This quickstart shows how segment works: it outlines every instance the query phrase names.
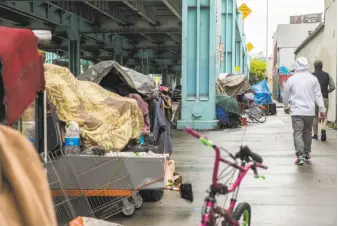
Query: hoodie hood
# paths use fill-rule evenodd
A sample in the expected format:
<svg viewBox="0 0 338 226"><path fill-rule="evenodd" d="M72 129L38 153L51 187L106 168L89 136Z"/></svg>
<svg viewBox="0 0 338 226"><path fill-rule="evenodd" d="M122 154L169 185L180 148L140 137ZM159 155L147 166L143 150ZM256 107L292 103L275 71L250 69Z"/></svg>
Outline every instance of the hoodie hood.
<svg viewBox="0 0 338 226"><path fill-rule="evenodd" d="M295 71L298 72L305 72L305 71L307 72L309 68L309 64L307 59L304 57L300 57L296 59L295 67Z"/></svg>

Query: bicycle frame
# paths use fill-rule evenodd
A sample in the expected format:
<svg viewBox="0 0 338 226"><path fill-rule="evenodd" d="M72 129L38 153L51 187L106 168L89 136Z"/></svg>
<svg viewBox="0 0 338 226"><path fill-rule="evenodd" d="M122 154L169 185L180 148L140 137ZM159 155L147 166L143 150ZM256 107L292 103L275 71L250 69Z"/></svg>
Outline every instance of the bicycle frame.
<svg viewBox="0 0 338 226"><path fill-rule="evenodd" d="M197 132L189 128L183 129L188 133L201 141L205 145L211 147L216 151L216 155L214 165L212 181L212 184L210 188L209 196L205 200L203 211L202 221L200 226L215 226L215 213L224 218L222 225L231 226L240 226L237 220L232 217L232 213L234 208L236 204L236 200L238 193L238 189L240 185L242 180L249 170L249 169L253 169L256 177L259 177L257 171L256 167L267 169L263 164L252 161L245 156L242 156L242 161L241 166L233 162L227 160L221 157L220 153L221 149L210 141L205 137ZM225 163L239 170L238 176L236 180L232 186L228 187L222 184L218 183L218 174L220 162ZM223 194L223 195L234 192L235 191L231 200L229 207L225 209L222 207L215 205L216 201L215 196L218 194ZM238 158L229 153L229 154L234 160Z"/></svg>
<svg viewBox="0 0 338 226"><path fill-rule="evenodd" d="M212 186L218 187L222 185L217 183L219 179L217 178L219 169L220 162L225 163L240 170L238 176L236 180L232 186L228 187L226 193L230 193L235 192L232 197L230 203L229 207L225 208L215 205L216 201L215 197L216 193L210 192L208 197L206 198L205 203L206 210L204 215L202 218L202 222L200 226L209 226L214 220L214 213L218 214L225 219L225 222L231 224L231 226L240 226L237 220L232 217L232 213L235 207L239 190L239 187L243 179L249 170L254 166L260 167L261 168L265 168L265 166L261 164L251 162L247 163L243 160L241 166L235 163L229 161L221 157L220 150L215 144L213 147L216 152L215 162L214 165L212 181Z"/></svg>

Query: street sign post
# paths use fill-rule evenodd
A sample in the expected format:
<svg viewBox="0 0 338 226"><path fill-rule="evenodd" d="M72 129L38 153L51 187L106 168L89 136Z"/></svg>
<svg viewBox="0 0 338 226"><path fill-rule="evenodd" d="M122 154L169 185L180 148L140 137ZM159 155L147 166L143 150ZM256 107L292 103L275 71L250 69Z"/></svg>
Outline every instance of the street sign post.
<svg viewBox="0 0 338 226"><path fill-rule="evenodd" d="M234 69L234 71L238 73L239 71L240 73L240 66L235 66Z"/></svg>
<svg viewBox="0 0 338 226"><path fill-rule="evenodd" d="M246 46L247 46L248 52L250 52L254 47L251 42L248 42Z"/></svg>
<svg viewBox="0 0 338 226"><path fill-rule="evenodd" d="M251 12L252 12L250 8L244 3L242 3L240 7L238 9L242 14L243 21Z"/></svg>

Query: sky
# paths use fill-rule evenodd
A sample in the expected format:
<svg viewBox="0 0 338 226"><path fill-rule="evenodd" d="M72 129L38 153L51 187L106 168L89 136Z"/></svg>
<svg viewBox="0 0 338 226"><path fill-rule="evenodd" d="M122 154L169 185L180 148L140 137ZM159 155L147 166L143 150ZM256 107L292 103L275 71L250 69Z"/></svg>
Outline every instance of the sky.
<svg viewBox="0 0 338 226"><path fill-rule="evenodd" d="M273 34L276 29L278 24L289 24L289 17L295 15L299 15L317 13L324 13L324 0L269 0L269 9L268 32L269 36L268 51L268 55L271 56L273 49L272 38ZM244 21L244 28L246 36L246 41L253 43L254 49L248 54L252 55L256 54L261 51L263 51L265 56L266 44L266 0L237 0L238 7L244 2L253 11Z"/></svg>

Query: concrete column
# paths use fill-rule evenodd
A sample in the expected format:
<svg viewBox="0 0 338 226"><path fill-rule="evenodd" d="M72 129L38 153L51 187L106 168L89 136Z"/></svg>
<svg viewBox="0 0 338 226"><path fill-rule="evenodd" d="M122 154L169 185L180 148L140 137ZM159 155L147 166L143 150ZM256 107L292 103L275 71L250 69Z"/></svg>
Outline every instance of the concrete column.
<svg viewBox="0 0 338 226"><path fill-rule="evenodd" d="M217 0L184 0L182 3L182 87L182 102L181 119L177 125L180 130L187 126L197 129L203 130L215 128L217 124L216 117L216 97L215 87L216 73L216 38L217 34L216 29L216 10Z"/></svg>

